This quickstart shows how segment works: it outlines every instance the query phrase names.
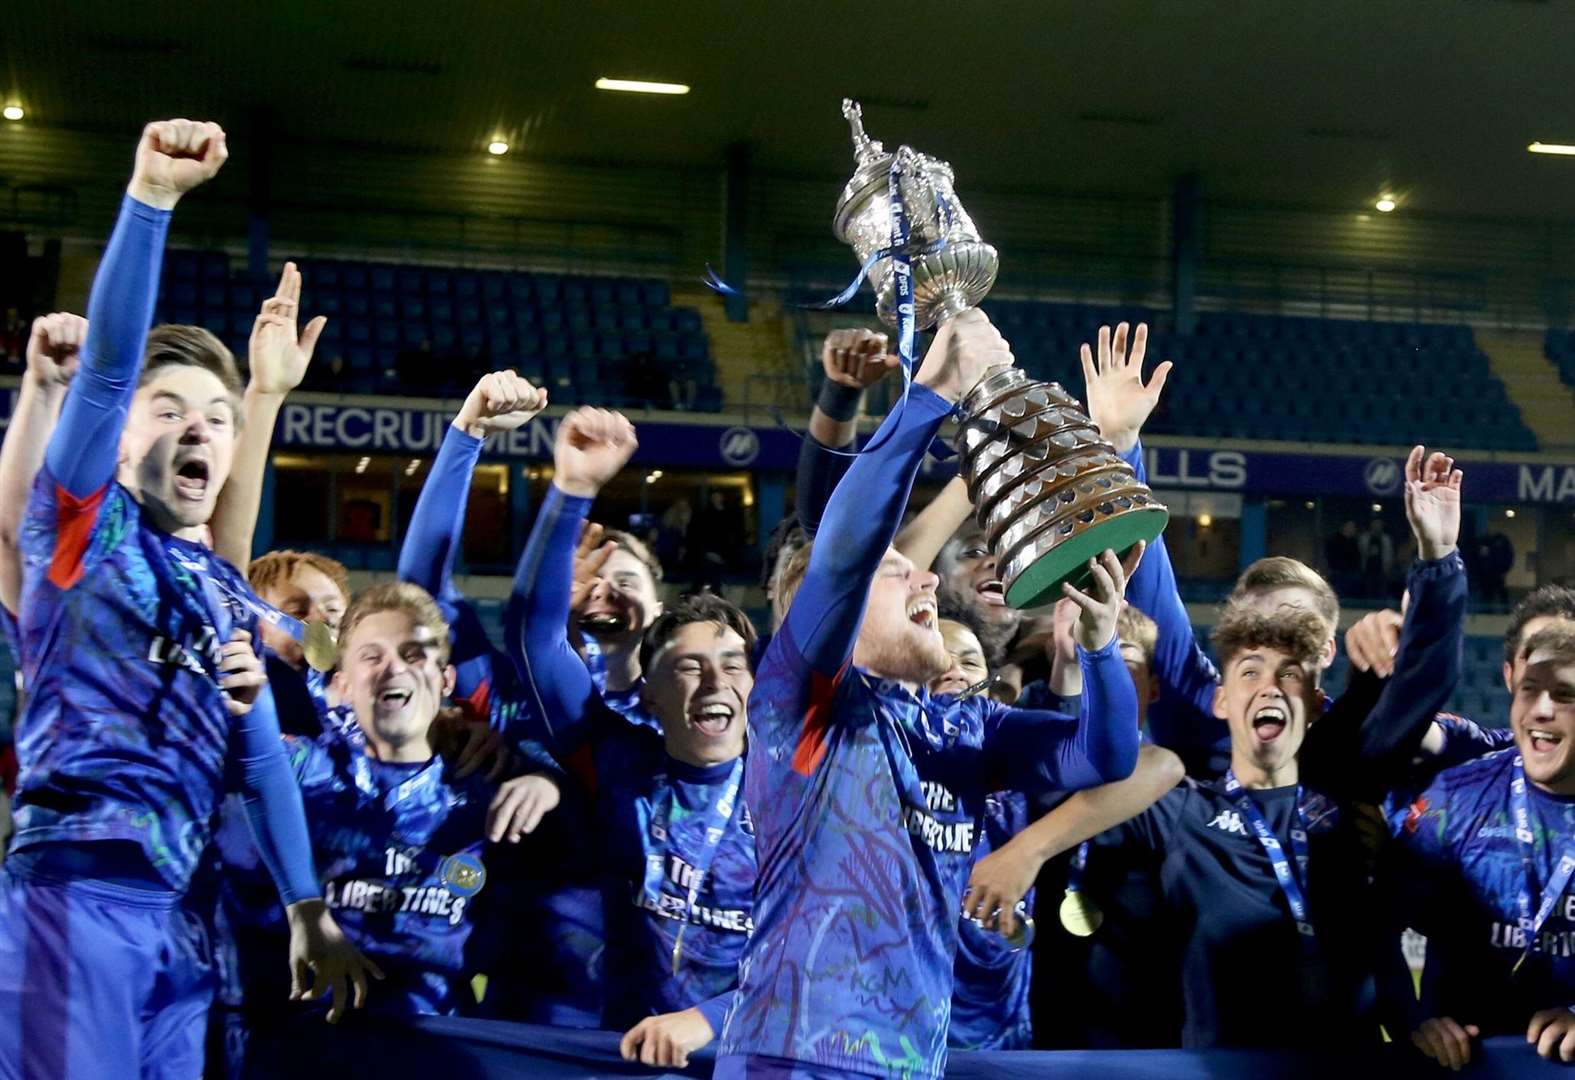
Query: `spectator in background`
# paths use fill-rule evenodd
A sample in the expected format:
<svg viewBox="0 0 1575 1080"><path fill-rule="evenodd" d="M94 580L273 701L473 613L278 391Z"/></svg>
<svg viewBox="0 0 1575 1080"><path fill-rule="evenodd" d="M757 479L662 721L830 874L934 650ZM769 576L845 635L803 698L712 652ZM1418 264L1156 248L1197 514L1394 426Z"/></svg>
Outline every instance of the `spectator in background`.
<svg viewBox="0 0 1575 1080"><path fill-rule="evenodd" d="M1357 538L1361 561L1362 585L1362 595L1367 598L1380 598L1384 596L1394 563L1394 545L1380 518L1373 518L1370 523L1367 532Z"/></svg>
<svg viewBox="0 0 1575 1080"><path fill-rule="evenodd" d="M735 565L743 533L743 520L741 508L729 505L726 492L715 488L709 491L705 505L694 514L689 526L687 545L693 579L692 592L709 590L720 595L726 572Z"/></svg>
<svg viewBox="0 0 1575 1080"><path fill-rule="evenodd" d="M693 506L687 497L680 497L664 511L659 520L654 547L659 561L665 566L682 566L687 562L685 545L694 514Z"/></svg>
<svg viewBox="0 0 1575 1080"><path fill-rule="evenodd" d="M1509 601L1506 580L1507 574L1514 567L1515 557L1513 543L1503 533L1490 529L1478 537L1473 547L1472 568L1474 572L1478 600L1508 605Z"/></svg>
<svg viewBox="0 0 1575 1080"><path fill-rule="evenodd" d="M1359 590L1362 572L1362 555L1358 540L1359 531L1357 523L1353 520L1347 519L1335 534L1331 535L1326 543L1325 557L1330 581L1339 595L1355 595Z"/></svg>
<svg viewBox="0 0 1575 1080"><path fill-rule="evenodd" d="M6 310L4 322L0 326L0 358L7 368L20 367L23 362L25 345L28 339L28 323L21 315L17 308L12 307Z"/></svg>

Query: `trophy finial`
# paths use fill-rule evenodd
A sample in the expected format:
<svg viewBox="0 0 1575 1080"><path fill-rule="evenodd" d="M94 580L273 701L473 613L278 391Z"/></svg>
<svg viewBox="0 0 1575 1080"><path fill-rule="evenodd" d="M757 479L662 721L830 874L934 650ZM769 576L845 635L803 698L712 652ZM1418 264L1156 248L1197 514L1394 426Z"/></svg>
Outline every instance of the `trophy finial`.
<svg viewBox="0 0 1575 1080"><path fill-rule="evenodd" d="M879 158L885 153L881 142L870 139L865 131L862 121L862 106L851 98L843 98L842 113L850 124L856 161L861 166Z"/></svg>

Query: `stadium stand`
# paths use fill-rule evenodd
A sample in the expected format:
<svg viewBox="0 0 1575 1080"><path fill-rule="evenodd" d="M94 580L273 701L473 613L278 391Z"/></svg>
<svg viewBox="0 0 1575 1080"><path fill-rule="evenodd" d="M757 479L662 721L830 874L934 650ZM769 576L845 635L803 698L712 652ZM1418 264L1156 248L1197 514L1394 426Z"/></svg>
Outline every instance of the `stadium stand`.
<svg viewBox="0 0 1575 1080"><path fill-rule="evenodd" d="M1150 337L1149 356L1176 361L1179 371L1150 427L1155 433L1291 441L1395 444L1414 439L1475 449L1535 452L1538 444L1477 346L1469 326L1375 322L1211 312L1200 317L1196 335L1181 335L1158 330ZM1075 359L1080 343L1093 340L1099 326L1126 319L1164 327L1166 316L1137 307L1103 308L1038 303L997 303L990 310L1023 366L1034 374L1080 385ZM1429 398L1414 395L1418 385L1434 388Z"/></svg>
<svg viewBox="0 0 1575 1080"><path fill-rule="evenodd" d="M1563 383L1575 389L1575 329L1562 329L1552 328L1547 331L1545 340L1546 356L1556 365Z"/></svg>
<svg viewBox="0 0 1575 1080"><path fill-rule="evenodd" d="M720 411L723 402L698 310L672 306L667 284L661 280L566 275L358 261L302 260L304 317L329 316L308 388L356 392L450 397L463 395L477 375L508 364L561 399L582 403ZM206 326L241 356L266 287L233 270L225 252L171 250L161 286L160 319Z"/></svg>

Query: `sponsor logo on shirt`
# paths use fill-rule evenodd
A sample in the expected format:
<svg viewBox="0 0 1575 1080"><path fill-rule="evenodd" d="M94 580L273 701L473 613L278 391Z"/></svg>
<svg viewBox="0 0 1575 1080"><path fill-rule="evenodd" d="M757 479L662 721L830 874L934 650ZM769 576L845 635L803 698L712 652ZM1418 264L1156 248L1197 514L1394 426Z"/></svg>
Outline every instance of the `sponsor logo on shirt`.
<svg viewBox="0 0 1575 1080"><path fill-rule="evenodd" d="M636 890L635 905L663 917L736 933L753 933L753 925L750 912L739 909L722 909L697 903L689 907L687 893L700 871L675 854L669 852L665 861L665 879L675 888L682 891L683 896L665 892L654 897L648 896L643 888ZM653 854L647 858L657 859L662 856Z"/></svg>
<svg viewBox="0 0 1575 1080"><path fill-rule="evenodd" d="M1575 931L1566 930L1545 930L1536 936L1532 952L1555 958L1566 958L1575 957ZM1530 939L1529 931L1516 923L1494 922L1491 927L1491 945L1496 948L1520 951L1527 949Z"/></svg>
<svg viewBox="0 0 1575 1080"><path fill-rule="evenodd" d="M1214 819L1207 823L1207 827L1214 828L1227 833L1245 836L1249 835L1238 811L1225 809L1219 812Z"/></svg>
<svg viewBox="0 0 1575 1080"><path fill-rule="evenodd" d="M174 641L162 636L154 636L146 658L153 663L179 667L199 676L207 676L210 668L204 666L204 659L211 668L216 670L221 660L221 646L214 628L205 625L195 637L184 642Z"/></svg>
<svg viewBox="0 0 1575 1080"><path fill-rule="evenodd" d="M953 822L943 822L921 808L909 806L903 808L903 820L905 828L934 851L953 854L973 852L975 844L976 823L972 819ZM957 809L956 797L945 786L932 781L921 781L920 786L924 793L928 810L954 813Z"/></svg>

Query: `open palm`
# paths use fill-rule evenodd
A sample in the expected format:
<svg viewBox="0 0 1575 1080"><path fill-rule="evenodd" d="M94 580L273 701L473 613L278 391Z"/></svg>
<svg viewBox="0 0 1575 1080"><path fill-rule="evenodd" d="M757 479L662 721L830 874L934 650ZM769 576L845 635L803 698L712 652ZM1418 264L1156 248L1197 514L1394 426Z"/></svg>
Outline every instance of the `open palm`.
<svg viewBox="0 0 1575 1080"><path fill-rule="evenodd" d="M1463 473L1454 467L1453 459L1438 451L1427 456L1424 446L1418 445L1411 450L1406 463L1405 503L1407 515L1417 542L1419 556L1429 561L1446 555L1456 546L1460 528Z"/></svg>
<svg viewBox="0 0 1575 1080"><path fill-rule="evenodd" d="M286 262L276 293L265 301L255 321L248 348L251 386L262 393L285 394L296 388L304 378L319 338L328 320L322 316L315 317L298 335L298 317L303 276L293 262Z"/></svg>
<svg viewBox="0 0 1575 1080"><path fill-rule="evenodd" d="M1143 383L1142 372L1147 346L1147 325L1139 324L1128 348L1129 323L1118 324L1113 335L1109 326L1100 327L1096 357L1093 349L1086 343L1081 346L1081 361L1085 379L1088 410L1091 418L1104 436L1119 452L1125 453L1136 444L1141 427L1156 406L1172 366L1169 360L1158 365L1148 383Z"/></svg>

